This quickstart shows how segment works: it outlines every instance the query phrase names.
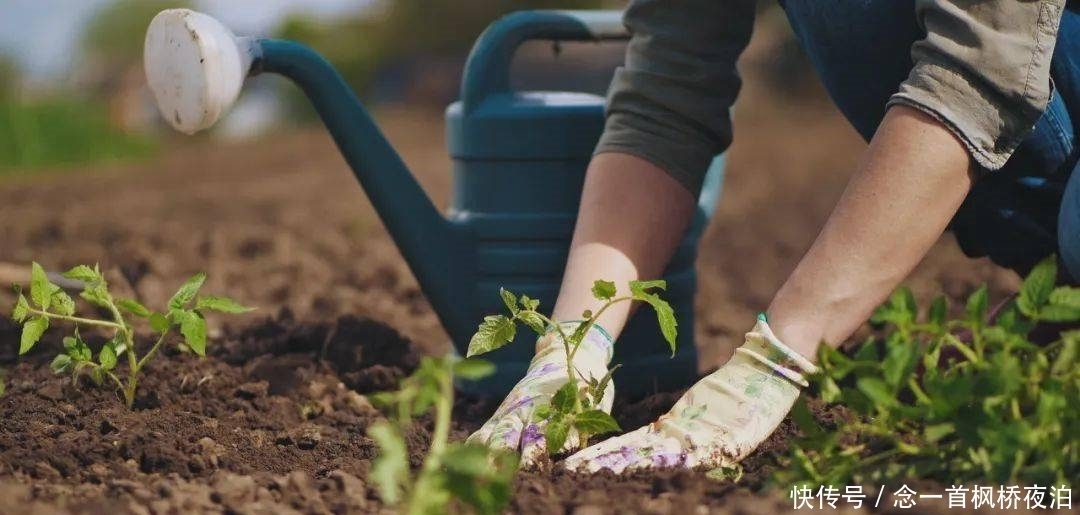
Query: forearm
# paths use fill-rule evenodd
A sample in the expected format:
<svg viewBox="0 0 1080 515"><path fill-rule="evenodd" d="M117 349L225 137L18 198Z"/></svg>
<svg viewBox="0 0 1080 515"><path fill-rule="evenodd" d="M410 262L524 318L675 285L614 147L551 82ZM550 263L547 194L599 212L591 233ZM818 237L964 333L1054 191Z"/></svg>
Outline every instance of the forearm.
<svg viewBox="0 0 1080 515"><path fill-rule="evenodd" d="M782 341L805 356L814 359L818 344L823 341L835 346L850 336L913 269L941 235L972 185L973 165L964 145L944 127L932 118L908 107L895 106L890 108L840 200L815 242L776 295L767 312L774 331Z"/></svg>
<svg viewBox="0 0 1080 515"><path fill-rule="evenodd" d="M622 153L601 153L594 158L587 171L578 220L559 297L554 310L555 320L578 320L584 310L599 307L589 291L596 279L613 281L622 292L626 292L626 285L629 280L658 278L673 254L693 215L695 202L689 191L667 173L644 159ZM617 339L629 316L631 303L619 303L606 310L597 322Z"/></svg>

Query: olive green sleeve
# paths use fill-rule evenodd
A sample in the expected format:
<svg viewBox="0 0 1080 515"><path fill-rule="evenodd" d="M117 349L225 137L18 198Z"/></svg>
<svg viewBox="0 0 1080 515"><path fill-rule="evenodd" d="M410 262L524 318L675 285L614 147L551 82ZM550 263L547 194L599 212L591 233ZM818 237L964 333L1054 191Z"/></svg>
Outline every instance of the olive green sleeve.
<svg viewBox="0 0 1080 515"><path fill-rule="evenodd" d="M754 0L633 0L625 13L624 22L632 36L628 46L625 64L617 69L608 93L606 109L606 127L594 153L617 152L638 156L664 169L696 196L700 191L704 176L713 158L727 149L733 137L729 111L741 86L735 65L752 32L755 4Z"/></svg>
<svg viewBox="0 0 1080 515"><path fill-rule="evenodd" d="M922 111L938 120L963 142L975 161L985 170L998 170L1005 164L1044 112L1052 91L1050 65L1066 0L1045 0L973 2L958 0L917 0L915 4L917 20L927 36L912 46L913 67L910 74L890 100L889 105L902 104Z"/></svg>

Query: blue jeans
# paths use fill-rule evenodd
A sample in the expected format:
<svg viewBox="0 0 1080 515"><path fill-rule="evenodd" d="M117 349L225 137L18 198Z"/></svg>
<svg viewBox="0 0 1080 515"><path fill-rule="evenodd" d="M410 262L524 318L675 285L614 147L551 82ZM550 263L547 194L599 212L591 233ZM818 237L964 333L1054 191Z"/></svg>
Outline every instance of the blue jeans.
<svg viewBox="0 0 1080 515"><path fill-rule="evenodd" d="M1080 121L1080 13L1065 10L1050 70L1056 88L1045 114L1003 168L980 177L949 225L964 253L971 257L988 257L994 262L1025 275L1036 262L1057 252L1071 278L1080 280L1080 174L1074 174L1080 152L1074 120ZM851 124L868 141L884 116L887 101L905 79L913 66L910 54L911 45L926 36L915 20L914 0L787 0L781 2L800 43L833 101Z"/></svg>

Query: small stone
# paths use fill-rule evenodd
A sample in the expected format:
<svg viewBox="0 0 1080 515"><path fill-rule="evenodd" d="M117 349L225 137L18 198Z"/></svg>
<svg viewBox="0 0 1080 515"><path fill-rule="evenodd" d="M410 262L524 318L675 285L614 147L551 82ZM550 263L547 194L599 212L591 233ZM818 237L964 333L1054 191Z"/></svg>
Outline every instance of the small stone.
<svg viewBox="0 0 1080 515"><path fill-rule="evenodd" d="M99 427L99 432L103 435L118 431L120 428L115 425L108 419L103 419Z"/></svg>
<svg viewBox="0 0 1080 515"><path fill-rule="evenodd" d="M293 445L294 441L292 436L287 433L282 432L276 435L275 440L275 444L283 446Z"/></svg>
<svg viewBox="0 0 1080 515"><path fill-rule="evenodd" d="M37 393L43 398L51 400L59 400L64 397L62 385L58 381L53 381L38 389Z"/></svg>
<svg viewBox="0 0 1080 515"><path fill-rule="evenodd" d="M321 440L321 435L318 429L310 428L303 431L303 432L296 440L297 447L303 450L309 450L314 449Z"/></svg>

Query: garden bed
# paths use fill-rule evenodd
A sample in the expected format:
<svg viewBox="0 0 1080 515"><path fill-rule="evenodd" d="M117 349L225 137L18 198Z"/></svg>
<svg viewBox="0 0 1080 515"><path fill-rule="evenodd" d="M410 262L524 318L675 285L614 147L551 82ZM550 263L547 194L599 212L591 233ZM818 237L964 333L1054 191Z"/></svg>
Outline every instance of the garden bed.
<svg viewBox="0 0 1080 515"><path fill-rule="evenodd" d="M93 387L74 388L48 369L61 332L51 332L29 357L15 358L19 338L12 322L0 321L0 361L8 388L0 403L0 514L329 513L378 513L383 509L367 476L376 447L365 435L366 426L380 417L363 395L394 386L421 355L446 351L445 334L326 134L316 132L283 136L270 141L222 147L197 141L152 163L14 181L0 185L0 261L25 265L33 259L56 271L81 263L100 262L116 287L128 287L149 305L161 306L174 287L197 270L208 271L207 290L260 308L253 314L230 320L211 318L209 357L200 360L170 348L144 371L136 410L129 412L110 390ZM696 339L706 367L731 348L818 230L861 144L834 112L809 103L798 110L762 105L740 123L743 144L733 149L721 207L701 247ZM795 511L785 491L761 497L753 492L769 474L769 453L782 450L791 427L785 426L747 465L739 486L686 471L623 476L525 472L517 476L511 510L526 513L782 513ZM438 204L447 198L449 178L438 116L392 112L379 120ZM1016 278L985 263L966 261L946 236L910 280L920 298L942 291L958 299L988 281L994 298L1016 285ZM637 427L667 410L679 392L665 392L631 404L620 401L615 413L625 429ZM498 399L458 399L453 438L463 438L489 415ZM422 420L409 437L413 454L423 452L429 429ZM6 317L15 297L0 291L0 310ZM807 130L837 144L826 147L806 140ZM918 511L948 512L929 502ZM775 152L778 140L790 151ZM787 206L781 215L769 205ZM760 234L774 235L763 245Z"/></svg>

